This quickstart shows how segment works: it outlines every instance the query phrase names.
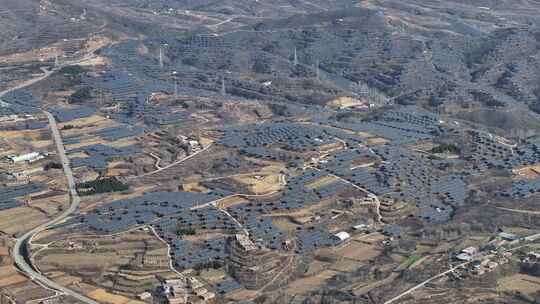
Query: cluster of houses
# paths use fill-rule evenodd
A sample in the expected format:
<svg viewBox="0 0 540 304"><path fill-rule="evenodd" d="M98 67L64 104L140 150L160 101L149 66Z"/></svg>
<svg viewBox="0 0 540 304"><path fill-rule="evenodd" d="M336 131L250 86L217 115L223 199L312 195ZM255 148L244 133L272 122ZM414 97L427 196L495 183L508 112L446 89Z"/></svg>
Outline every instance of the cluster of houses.
<svg viewBox="0 0 540 304"><path fill-rule="evenodd" d="M165 303L176 304L205 303L215 298L215 294L204 287L204 284L194 277L184 277L177 279L169 279L163 280L160 290L160 295L165 301ZM152 295L146 291L138 296L140 300L147 301L152 299Z"/></svg>

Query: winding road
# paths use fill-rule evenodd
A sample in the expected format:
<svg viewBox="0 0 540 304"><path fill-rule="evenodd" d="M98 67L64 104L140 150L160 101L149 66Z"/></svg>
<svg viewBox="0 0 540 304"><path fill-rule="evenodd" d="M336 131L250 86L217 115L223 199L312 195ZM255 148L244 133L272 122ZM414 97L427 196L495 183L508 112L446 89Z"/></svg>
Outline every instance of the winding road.
<svg viewBox="0 0 540 304"><path fill-rule="evenodd" d="M36 235L54 225L63 221L73 213L78 210L80 202L69 161L66 154L63 142L54 117L51 113L43 110L48 119L53 139L55 143L57 152L61 162L68 186L70 198L70 207L55 218L48 222L42 224L21 236L17 239L12 251L12 258L21 271L27 274L32 280L50 288L71 296L84 303L91 304L97 304L99 303L57 283L35 270L31 264L25 258L26 247L29 240ZM2 92L0 92L0 99L7 94L13 91L24 88L43 80L47 78L60 68L71 64L65 64L51 70L43 69L44 75L30 80ZM0 106L8 106L10 105L0 100Z"/></svg>
<svg viewBox="0 0 540 304"><path fill-rule="evenodd" d="M79 208L80 199L77 193L75 183L69 161L66 155L65 150L61 136L56 124L56 120L50 112L44 112L48 118L53 138L55 142L58 155L61 161L64 173L67 180L71 204L70 207L54 219L35 228L18 238L12 251L12 255L16 265L32 279L46 286L64 293L73 297L82 302L92 304L99 303L59 284L49 279L45 276L35 270L26 260L22 253L29 239L50 227L63 221Z"/></svg>

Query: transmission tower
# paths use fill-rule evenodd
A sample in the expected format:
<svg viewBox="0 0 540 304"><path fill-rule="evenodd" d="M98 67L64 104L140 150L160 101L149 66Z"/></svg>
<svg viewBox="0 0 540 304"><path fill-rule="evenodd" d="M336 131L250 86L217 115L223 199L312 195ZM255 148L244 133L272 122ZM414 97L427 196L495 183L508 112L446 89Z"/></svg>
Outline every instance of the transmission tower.
<svg viewBox="0 0 540 304"><path fill-rule="evenodd" d="M222 77L221 86L221 94L222 96L226 96L226 92L225 79L226 78Z"/></svg>
<svg viewBox="0 0 540 304"><path fill-rule="evenodd" d="M174 86L174 96L177 97L178 95L178 89L177 72L175 71L173 72Z"/></svg>
<svg viewBox="0 0 540 304"><path fill-rule="evenodd" d="M164 47L160 46L159 53L159 64L160 68L163 68L163 48Z"/></svg>

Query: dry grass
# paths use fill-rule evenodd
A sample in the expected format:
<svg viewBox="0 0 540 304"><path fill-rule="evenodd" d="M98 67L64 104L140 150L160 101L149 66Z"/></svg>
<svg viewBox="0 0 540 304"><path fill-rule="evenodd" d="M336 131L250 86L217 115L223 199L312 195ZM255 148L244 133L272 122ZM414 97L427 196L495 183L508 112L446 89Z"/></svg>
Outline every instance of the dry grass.
<svg viewBox="0 0 540 304"><path fill-rule="evenodd" d="M370 146L374 146L383 145L390 143L391 142L387 139L378 137L374 137L376 138L371 138L367 139L366 144Z"/></svg>
<svg viewBox="0 0 540 304"><path fill-rule="evenodd" d="M47 215L51 216L58 213L60 207L64 208L64 209L68 207L69 203L69 197L66 193L66 195L61 195L42 199L38 200L32 200L29 205L34 208L38 208L38 209L47 213Z"/></svg>
<svg viewBox="0 0 540 304"><path fill-rule="evenodd" d="M259 175L258 174L259 178L255 178L257 174L253 175L239 176L232 178L235 180L245 185L247 185L250 192L258 195L271 193L279 190L283 187L280 182L280 175L278 174Z"/></svg>
<svg viewBox="0 0 540 304"><path fill-rule="evenodd" d="M83 127L96 124L98 123L102 125L113 124L114 122L102 116L98 115L93 115L91 116L77 119L69 121L69 122L58 124L60 130L63 126L67 125L71 125L77 128L79 127ZM68 131L75 131L78 129L72 129Z"/></svg>
<svg viewBox="0 0 540 304"><path fill-rule="evenodd" d="M46 216L42 213L34 209L27 207L18 207L14 208L0 212L0 230L8 234L17 234L21 232L29 230L34 227L39 225L47 220Z"/></svg>
<svg viewBox="0 0 540 304"><path fill-rule="evenodd" d="M197 242L219 238L225 237L225 238L229 236L228 234L210 231L197 231L198 233L194 235L183 235L182 238L183 239L188 241Z"/></svg>
<svg viewBox="0 0 540 304"><path fill-rule="evenodd" d="M18 130L16 131L0 131L0 138L4 139L25 138L29 140L30 141L36 141L41 140L41 131L37 130Z"/></svg>
<svg viewBox="0 0 540 304"><path fill-rule="evenodd" d="M310 190L318 189L331 184L338 180L338 178L333 176L324 176L306 185L305 187Z"/></svg>
<svg viewBox="0 0 540 304"><path fill-rule="evenodd" d="M15 268L14 267L10 265L5 265L7 266L0 266L0 278L3 278L17 273Z"/></svg>
<svg viewBox="0 0 540 304"><path fill-rule="evenodd" d="M256 291L252 290L243 289L239 289L234 291L229 294L227 294L227 299L231 300L234 304L243 300L252 299L256 297Z"/></svg>
<svg viewBox="0 0 540 304"><path fill-rule="evenodd" d="M35 140L28 143L37 150L41 150L53 145L53 142L49 140Z"/></svg>
<svg viewBox="0 0 540 304"><path fill-rule="evenodd" d="M332 264L329 268L330 270L334 270L340 272L346 273L347 272L352 272L354 271L361 266L363 265L357 261L352 260L348 259L342 259Z"/></svg>
<svg viewBox="0 0 540 304"><path fill-rule="evenodd" d="M58 283L63 286L78 285L82 280L81 278L64 274L62 273L58 273L60 274L56 277L54 277L54 281Z"/></svg>
<svg viewBox="0 0 540 304"><path fill-rule="evenodd" d="M372 233L374 234L364 235L359 235L352 238L352 239L356 241L360 241L364 243L372 244L376 244L381 242L387 238L383 235L379 233Z"/></svg>
<svg viewBox="0 0 540 304"><path fill-rule="evenodd" d="M84 147L93 145L98 144L104 144L104 141L101 139L96 137L86 138L85 140L78 143L69 144L65 145L66 149L67 150L78 149Z"/></svg>
<svg viewBox="0 0 540 304"><path fill-rule="evenodd" d="M217 206L220 208L229 208L237 205L244 204L250 201L242 197L238 196L229 197L229 198L221 199L217 204Z"/></svg>
<svg viewBox="0 0 540 304"><path fill-rule="evenodd" d="M11 275L6 276L2 275L0 278L0 288L3 288L8 286L22 283L28 281L28 279L26 277L16 273ZM1 271L1 267L0 269Z"/></svg>
<svg viewBox="0 0 540 304"><path fill-rule="evenodd" d="M182 187L183 191L190 192L195 192L206 193L210 190L197 182L193 182L191 183L186 183L182 185Z"/></svg>
<svg viewBox="0 0 540 304"><path fill-rule="evenodd" d="M333 108L347 108L360 106L365 105L367 105L367 102L355 98L349 97L338 97L328 102L328 106L332 107Z"/></svg>
<svg viewBox="0 0 540 304"><path fill-rule="evenodd" d="M80 152L76 153L72 153L67 156L71 159L80 158L86 158L89 156L85 153L83 152Z"/></svg>
<svg viewBox="0 0 540 304"><path fill-rule="evenodd" d="M210 283L211 284L217 283L223 280L226 276L225 272L222 270L218 270L210 268L209 270L205 270L201 271L200 277L206 282Z"/></svg>
<svg viewBox="0 0 540 304"><path fill-rule="evenodd" d="M367 132L358 131L356 132L355 133L355 134L361 137L366 138L371 138L375 136L373 135L372 134Z"/></svg>
<svg viewBox="0 0 540 304"><path fill-rule="evenodd" d="M331 199L325 199L327 200L322 200L316 204L307 207L297 211L291 212L276 212L264 214L261 216L270 217L287 217L291 219L300 223L304 223L306 219L309 219L314 216L316 212L322 209L326 208L335 201Z"/></svg>
<svg viewBox="0 0 540 304"><path fill-rule="evenodd" d="M527 166L519 168L513 169L512 171L515 175L515 179L533 179L537 178L540 174L540 164L534 164L536 165Z"/></svg>
<svg viewBox="0 0 540 304"><path fill-rule="evenodd" d="M99 303L122 304L133 304L144 303L144 302L133 300L124 296L112 294L102 289L97 289L93 291L88 293L87 296L99 302Z"/></svg>
<svg viewBox="0 0 540 304"><path fill-rule="evenodd" d="M286 164L282 162L260 159L258 158L246 157L246 160L258 164L266 166L262 168L260 172L261 174L264 173L278 173L282 171L282 170L286 170Z"/></svg>
<svg viewBox="0 0 540 304"><path fill-rule="evenodd" d="M349 241L349 242L335 251L336 255L344 258L353 260L358 261L367 261L373 259L379 255L381 251L375 246L361 243L354 241Z"/></svg>
<svg viewBox="0 0 540 304"><path fill-rule="evenodd" d="M540 278L524 274L516 274L511 276L502 278L498 283L498 289L504 291L518 291L526 294L530 294L535 292L540 291Z"/></svg>
<svg viewBox="0 0 540 304"><path fill-rule="evenodd" d="M123 176L128 175L130 171L129 169L115 168L111 168L107 169L107 174L105 174L109 177Z"/></svg>
<svg viewBox="0 0 540 304"><path fill-rule="evenodd" d="M102 65L106 65L110 62L109 61L107 58L99 56L96 56L96 57L79 62L79 65L82 66L89 66Z"/></svg>
<svg viewBox="0 0 540 304"><path fill-rule="evenodd" d="M296 231L296 229L299 225L292 223L290 219L286 217L276 217L278 218L274 218L272 223L278 228L284 231L287 231L288 235L294 235Z"/></svg>
<svg viewBox="0 0 540 304"><path fill-rule="evenodd" d="M295 281L290 284L287 290L287 294L307 294L313 291L320 289L324 285L326 280L332 277L338 273L338 272L331 270L325 270L320 273L316 275L300 279Z"/></svg>
<svg viewBox="0 0 540 304"><path fill-rule="evenodd" d="M130 146L134 145L138 143L138 141L133 139L128 138L124 138L113 142L109 142L107 145L115 148L121 148Z"/></svg>
<svg viewBox="0 0 540 304"><path fill-rule="evenodd" d="M204 137L200 137L199 140L200 144L205 147L213 143L215 141L209 138Z"/></svg>
<svg viewBox="0 0 540 304"><path fill-rule="evenodd" d="M69 269L83 269L88 268L92 269L99 268L105 269L117 264L120 264L122 257L112 253L95 253L95 254L84 252L78 252L76 253L43 253L43 255L39 254L36 258L41 268L46 268L46 265L61 265L62 268Z"/></svg>
<svg viewBox="0 0 540 304"><path fill-rule="evenodd" d="M107 202L119 200L128 199L136 197L141 196L146 192L152 189L153 185L143 186L134 188L133 187L129 193L124 193L116 192L107 194L107 198L104 202L103 198L98 201L90 197L85 197L81 204L81 211L86 212L99 206Z"/></svg>

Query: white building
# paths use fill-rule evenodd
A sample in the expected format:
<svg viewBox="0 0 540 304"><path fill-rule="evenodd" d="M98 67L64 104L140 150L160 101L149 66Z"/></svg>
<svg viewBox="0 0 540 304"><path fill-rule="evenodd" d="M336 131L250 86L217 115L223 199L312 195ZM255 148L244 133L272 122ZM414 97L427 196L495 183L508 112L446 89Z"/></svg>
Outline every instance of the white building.
<svg viewBox="0 0 540 304"><path fill-rule="evenodd" d="M31 153L20 155L11 155L7 157L14 163L17 163L25 161L29 161L30 162L44 157L38 152L31 152Z"/></svg>
<svg viewBox="0 0 540 304"><path fill-rule="evenodd" d="M334 235L335 239L336 238L341 242L342 242L350 238L350 234L344 231L340 232Z"/></svg>
<svg viewBox="0 0 540 304"><path fill-rule="evenodd" d="M472 247L468 247L462 250L461 252L467 254L471 256L477 253L477 248L470 246Z"/></svg>
<svg viewBox="0 0 540 304"><path fill-rule="evenodd" d="M456 258L457 260L462 261L471 261L472 259L473 258L469 255L465 253L461 253L456 256Z"/></svg>
<svg viewBox="0 0 540 304"><path fill-rule="evenodd" d="M152 295L148 292L144 292L142 293L137 296L139 299L145 301L143 300L148 300L152 298Z"/></svg>

